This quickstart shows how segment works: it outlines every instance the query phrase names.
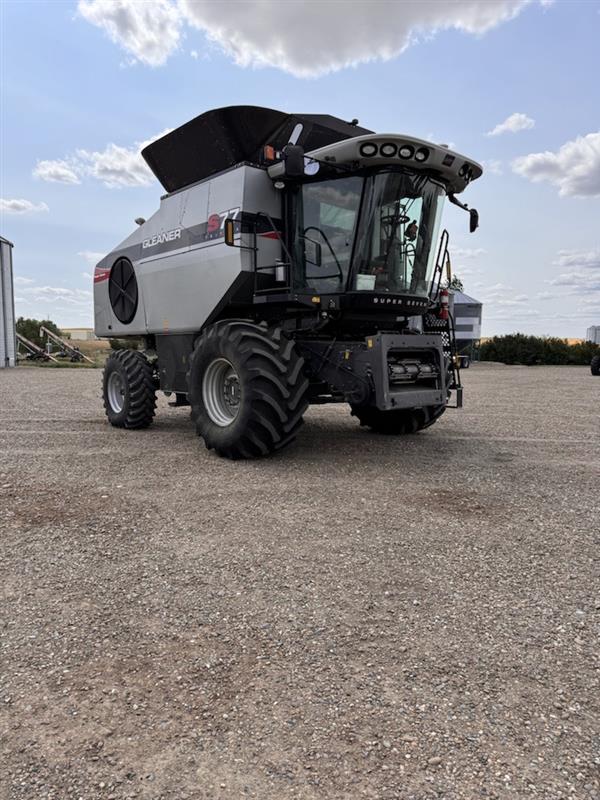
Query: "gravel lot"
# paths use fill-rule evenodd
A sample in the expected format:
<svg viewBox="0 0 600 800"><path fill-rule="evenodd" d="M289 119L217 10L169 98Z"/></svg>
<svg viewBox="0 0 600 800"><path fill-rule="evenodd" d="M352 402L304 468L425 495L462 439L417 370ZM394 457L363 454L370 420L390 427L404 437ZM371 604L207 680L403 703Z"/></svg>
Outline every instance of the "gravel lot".
<svg viewBox="0 0 600 800"><path fill-rule="evenodd" d="M377 436L360 429L344 407L310 409L299 442L271 460L232 464L207 451L193 433L187 409L171 409L162 397L156 422L147 432L110 429L102 413L99 371L23 368L0 371L0 647L0 796L5 800L255 798L266 800L294 798L600 798L600 533L598 520L600 475L600 381L583 368L520 368L480 365L465 373L465 410L448 412L432 429L402 440Z"/></svg>

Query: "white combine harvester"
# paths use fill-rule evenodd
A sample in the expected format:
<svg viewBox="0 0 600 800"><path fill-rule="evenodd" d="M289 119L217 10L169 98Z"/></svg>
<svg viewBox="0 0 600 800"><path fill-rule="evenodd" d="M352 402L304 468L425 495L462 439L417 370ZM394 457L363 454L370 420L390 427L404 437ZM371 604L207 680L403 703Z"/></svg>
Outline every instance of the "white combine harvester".
<svg viewBox="0 0 600 800"><path fill-rule="evenodd" d="M445 147L401 134L378 134L327 115L289 114L259 107L231 107L207 112L146 147L142 154L166 191L158 210L97 265L95 271L95 333L102 337L144 337L144 350L119 350L109 357L104 374L104 404L111 424L127 428L147 427L154 417L157 390L175 394L179 405L190 404L197 431L208 447L231 459L266 455L293 441L309 403L345 402L362 425L386 434L412 434L435 423L454 397L454 406L463 403L447 293L440 285L447 258L448 232L439 233L444 198L469 211L471 231L477 227L477 214L454 197L483 173L478 163Z"/></svg>

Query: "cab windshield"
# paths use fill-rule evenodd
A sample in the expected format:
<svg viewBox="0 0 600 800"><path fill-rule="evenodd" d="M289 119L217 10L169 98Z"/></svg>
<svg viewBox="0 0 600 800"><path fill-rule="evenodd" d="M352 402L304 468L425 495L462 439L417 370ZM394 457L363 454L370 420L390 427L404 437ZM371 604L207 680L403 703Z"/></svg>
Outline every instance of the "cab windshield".
<svg viewBox="0 0 600 800"><path fill-rule="evenodd" d="M425 176L405 171L387 171L368 176L350 176L303 185L299 192L296 210L296 235L294 239L294 259L296 266L297 285L320 294L354 291L368 291L427 295L435 260L435 248L441 217L444 193L443 187Z"/></svg>

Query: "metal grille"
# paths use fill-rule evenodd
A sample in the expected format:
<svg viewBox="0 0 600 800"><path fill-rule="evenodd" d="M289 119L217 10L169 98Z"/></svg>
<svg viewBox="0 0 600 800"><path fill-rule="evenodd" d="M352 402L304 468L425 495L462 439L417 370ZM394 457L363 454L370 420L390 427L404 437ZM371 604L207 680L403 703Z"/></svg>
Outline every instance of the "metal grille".
<svg viewBox="0 0 600 800"><path fill-rule="evenodd" d="M436 316L432 314L427 314L424 316L423 329L424 333L441 334L443 352L446 357L450 358L452 354L451 338L450 334L449 321L440 319Z"/></svg>

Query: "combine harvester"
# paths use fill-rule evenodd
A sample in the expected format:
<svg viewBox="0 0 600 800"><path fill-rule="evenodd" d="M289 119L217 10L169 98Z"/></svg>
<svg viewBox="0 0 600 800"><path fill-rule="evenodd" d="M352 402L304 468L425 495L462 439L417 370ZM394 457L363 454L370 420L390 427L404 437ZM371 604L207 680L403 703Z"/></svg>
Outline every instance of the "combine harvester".
<svg viewBox="0 0 600 800"><path fill-rule="evenodd" d="M386 434L412 434L433 424L450 404L463 405L449 295L440 285L447 262L448 233L439 234L444 198L469 212L471 232L478 227L478 215L455 197L483 173L478 163L443 146L400 134L377 134L331 116L292 114L244 105L209 111L147 146L141 153L166 191L158 211L148 220L137 219L138 228L96 266L94 275L95 331L99 337L144 337L144 350L120 350L108 357L103 379L104 406L111 425L130 429L148 427L155 413L157 389L176 396L178 405L190 404L195 425L206 446L231 459L264 456L293 441L309 403L347 402L360 424Z"/></svg>

